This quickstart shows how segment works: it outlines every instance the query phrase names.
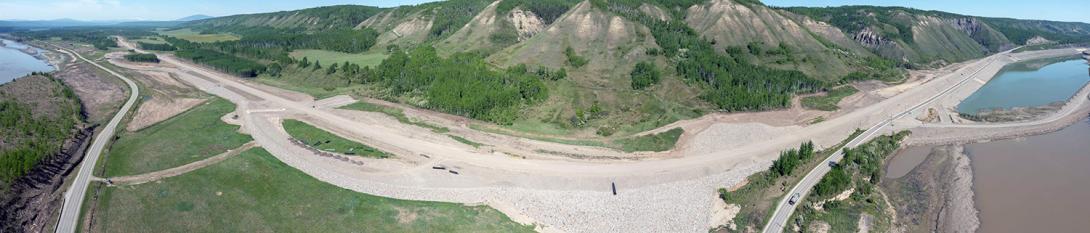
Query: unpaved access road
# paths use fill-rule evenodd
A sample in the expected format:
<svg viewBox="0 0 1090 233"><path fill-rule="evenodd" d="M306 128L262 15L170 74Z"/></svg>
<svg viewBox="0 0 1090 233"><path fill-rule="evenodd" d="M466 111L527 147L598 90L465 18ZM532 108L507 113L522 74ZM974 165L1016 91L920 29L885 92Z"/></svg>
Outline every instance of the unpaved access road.
<svg viewBox="0 0 1090 233"><path fill-rule="evenodd" d="M257 143L283 162L325 182L360 192L402 199L440 201L491 205L520 221L537 224L545 231L588 232L707 232L718 187L731 187L753 172L764 169L779 152L808 140L827 146L837 143L857 128L869 128L898 114L960 81L962 77L984 65L981 60L879 102L819 123L806 126L762 126L756 128L776 130L773 138L743 143L717 143L716 137L747 123L723 122L708 117L710 127L694 135L672 152L681 155L668 158L614 161L519 156L517 150L530 150L534 145L501 153L479 150L419 127L406 126L379 114L344 114L341 110L321 108L314 101L292 100L261 86L160 53L163 64L155 69L176 74L182 80L202 90L237 103L236 114L244 132L251 134ZM358 159L363 165L318 156L304 148L292 144L280 125L281 119L299 119L343 137L355 140L397 154L394 159ZM569 150L593 153L601 148L549 144ZM437 163L459 171L459 175L429 168ZM915 125L896 123L890 130ZM612 195L610 185L616 183L618 194ZM874 134L890 132L877 129ZM123 40L121 45L132 46Z"/></svg>

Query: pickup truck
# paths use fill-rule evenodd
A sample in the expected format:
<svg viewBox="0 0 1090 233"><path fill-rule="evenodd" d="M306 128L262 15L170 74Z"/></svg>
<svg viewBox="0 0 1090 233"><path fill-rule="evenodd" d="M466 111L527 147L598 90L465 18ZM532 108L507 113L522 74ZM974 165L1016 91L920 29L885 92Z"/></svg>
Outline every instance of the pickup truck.
<svg viewBox="0 0 1090 233"><path fill-rule="evenodd" d="M799 193L795 193L789 198L788 202L791 206L792 205L796 204L800 196L800 194Z"/></svg>

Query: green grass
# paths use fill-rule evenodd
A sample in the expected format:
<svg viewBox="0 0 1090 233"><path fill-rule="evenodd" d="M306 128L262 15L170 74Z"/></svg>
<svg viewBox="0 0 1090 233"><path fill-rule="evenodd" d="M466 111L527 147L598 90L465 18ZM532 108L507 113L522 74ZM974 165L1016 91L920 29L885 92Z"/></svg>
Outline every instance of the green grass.
<svg viewBox="0 0 1090 233"><path fill-rule="evenodd" d="M429 129L436 133L445 133L449 132L449 128L438 126L408 118L401 109L391 107L383 106L361 101L341 107L339 109L356 110L361 111L376 112L385 114L395 118L400 122L404 124L416 125L417 126Z"/></svg>
<svg viewBox="0 0 1090 233"><path fill-rule="evenodd" d="M669 150L673 148L680 137L684 130L680 128L675 128L664 132L639 136L631 138L617 140L615 143L621 146L621 149L626 152L645 151L654 151L656 152Z"/></svg>
<svg viewBox="0 0 1090 233"><path fill-rule="evenodd" d="M235 105L223 99L213 98L205 103L164 121L138 131L120 135L120 139L116 140L109 150L105 167L105 173L106 177L140 174L175 167L210 157L238 147L253 139L249 136L238 133L239 126L226 124L219 118L235 110Z"/></svg>
<svg viewBox="0 0 1090 233"><path fill-rule="evenodd" d="M500 212L487 206L469 206L453 203L402 200L375 196L340 188L320 181L283 163L261 148L255 148L216 164L182 175L139 185L112 187L105 187L99 200L93 225L96 232L533 232L532 226L515 223Z"/></svg>
<svg viewBox="0 0 1090 233"><path fill-rule="evenodd" d="M360 143L343 138L298 120L287 119L283 121L283 125L288 134L294 138L302 141L302 142L320 150L368 157L381 158L389 158L391 154Z"/></svg>
<svg viewBox="0 0 1090 233"><path fill-rule="evenodd" d="M804 97L801 101L802 105L807 108L825 111L833 111L838 110L837 104L844 98L859 91L853 87L845 85L828 91L825 96L814 96Z"/></svg>
<svg viewBox="0 0 1090 233"><path fill-rule="evenodd" d="M240 37L230 34L224 34L220 33L212 34L201 34L200 32L194 31L188 28L179 29L168 31L160 31L157 33L164 35L178 38L194 42L211 42L230 41L239 40Z"/></svg>
<svg viewBox="0 0 1090 233"><path fill-rule="evenodd" d="M378 65L389 56L380 52L368 53L361 53L357 54L338 52L334 51L320 50L305 49L303 50L295 50L290 53L290 57L297 59L307 58L309 62L319 61L324 65L329 65L334 63L341 64L347 61L347 62L363 66L373 67Z"/></svg>
<svg viewBox="0 0 1090 233"><path fill-rule="evenodd" d="M323 83L323 81L333 80L335 78L324 75L324 71L320 71L303 70L288 68L281 77L273 77L263 74L255 80L263 84L279 88L303 93L311 96L317 99L322 99L338 95L349 93L362 87L361 85L357 85L344 83ZM323 75L315 75L320 72Z"/></svg>
<svg viewBox="0 0 1090 233"><path fill-rule="evenodd" d="M457 141L474 147L475 148L479 148L480 146L484 146L485 144L480 143L472 141L462 137L453 135L448 135L448 136Z"/></svg>

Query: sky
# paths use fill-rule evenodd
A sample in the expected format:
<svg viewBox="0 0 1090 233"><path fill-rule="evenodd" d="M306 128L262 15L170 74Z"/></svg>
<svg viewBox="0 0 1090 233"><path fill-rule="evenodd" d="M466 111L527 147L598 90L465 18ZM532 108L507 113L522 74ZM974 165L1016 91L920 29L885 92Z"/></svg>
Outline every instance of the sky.
<svg viewBox="0 0 1090 233"><path fill-rule="evenodd" d="M0 0L0 20L46 20L66 18L81 20L173 20L192 15L201 14L213 16L224 16L237 14L258 13L308 8L320 6L349 4L387 7L417 4L434 0Z"/></svg>
<svg viewBox="0 0 1090 233"><path fill-rule="evenodd" d="M197 14L217 16L290 10L330 5L351 4L387 7L428 2L433 0L0 0L0 19L41 20L68 18L82 20L171 20ZM1090 23L1090 0L763 0L767 5L778 6L819 6L866 5L902 6L928 10L938 10L968 15L1085 22Z"/></svg>
<svg viewBox="0 0 1090 233"><path fill-rule="evenodd" d="M1090 0L762 0L766 5L775 6L812 6L816 7L850 5L902 6L926 10L937 10L966 15L993 17L1000 17L1026 19L1038 19L1058 21L1081 22L1090 23Z"/></svg>

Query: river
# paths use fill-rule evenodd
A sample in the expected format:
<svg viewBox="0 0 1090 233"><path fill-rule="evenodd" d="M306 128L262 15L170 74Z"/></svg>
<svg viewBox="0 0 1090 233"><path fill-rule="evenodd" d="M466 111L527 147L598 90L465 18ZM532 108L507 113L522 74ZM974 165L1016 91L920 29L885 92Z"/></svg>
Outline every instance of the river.
<svg viewBox="0 0 1090 233"><path fill-rule="evenodd" d="M1086 232L1085 223L1090 217L1090 142L1090 119L1086 119L1059 131L1042 135L965 145L965 152L970 157L973 176L974 205L979 212L980 227L977 232ZM984 109L1037 106L1067 100L1090 80L1086 60L1066 59L1055 59L1035 65L1008 67L961 104L958 111L969 113ZM904 175L920 164L931 151L931 146L906 148L890 159L887 166L886 177L896 178Z"/></svg>
<svg viewBox="0 0 1090 233"><path fill-rule="evenodd" d="M27 49L42 52L38 49L27 45L13 41L4 39L2 41L5 46L0 46L0 84L6 83L17 78L25 76L33 72L47 72L55 69L52 65L42 60L21 51Z"/></svg>

